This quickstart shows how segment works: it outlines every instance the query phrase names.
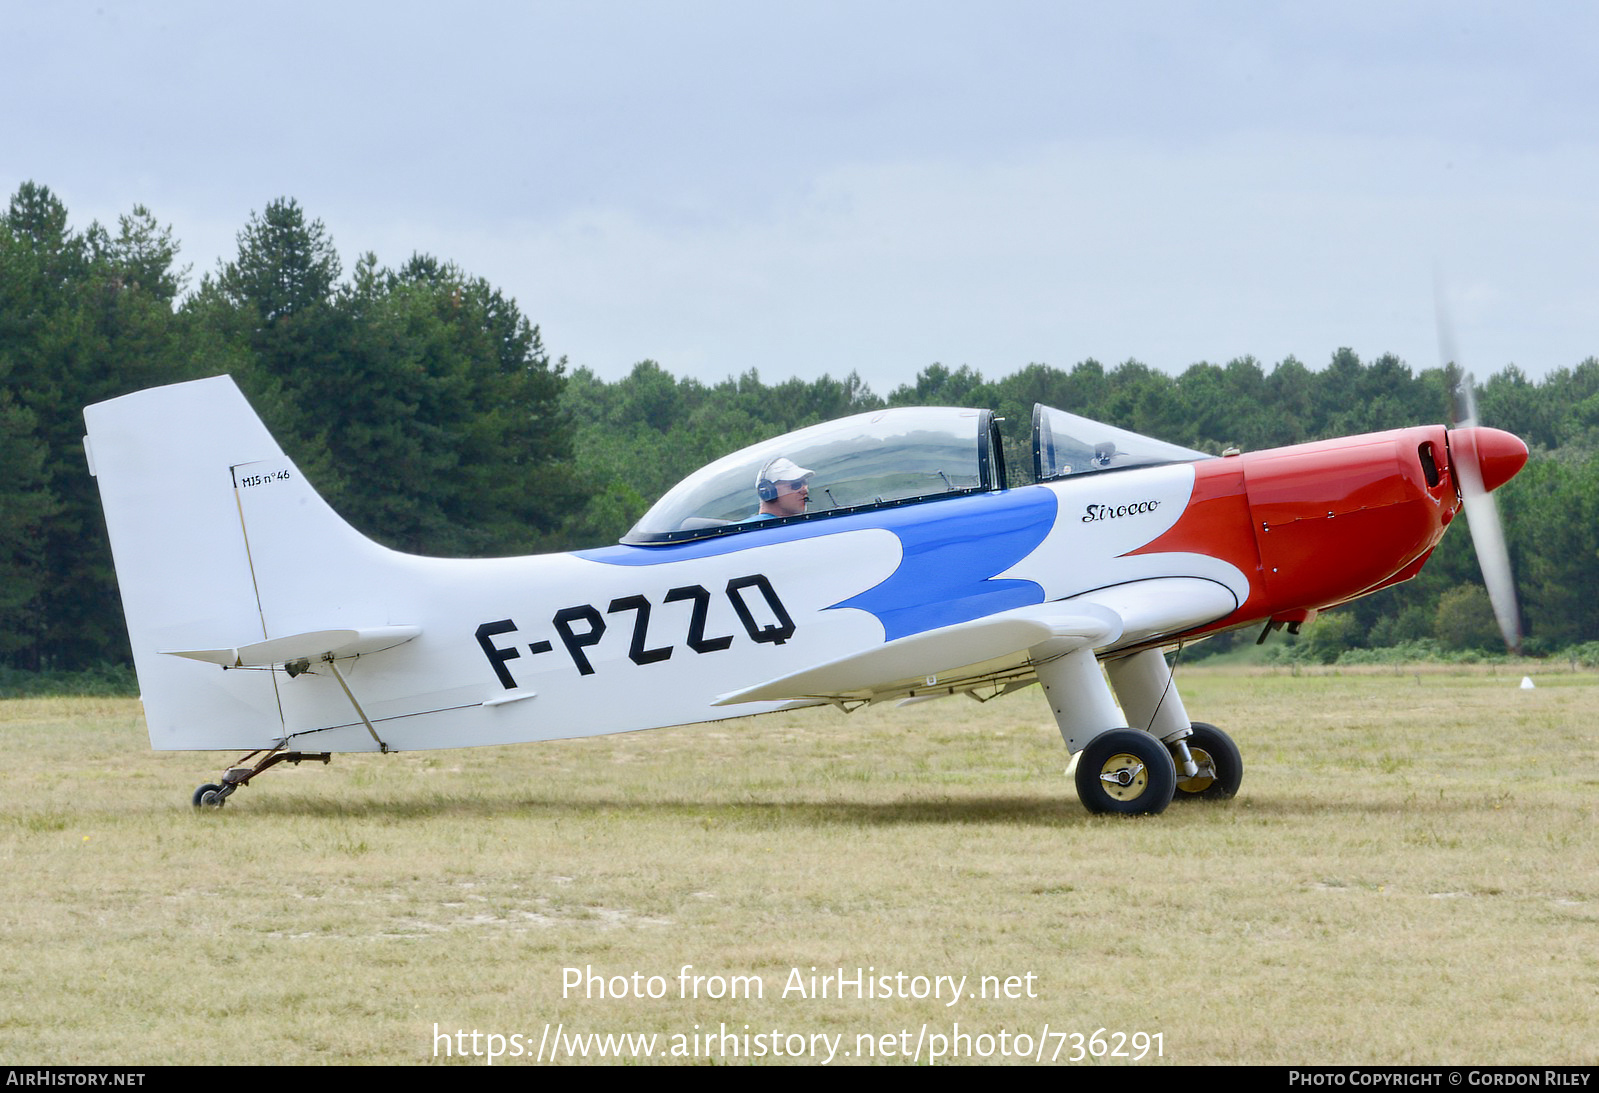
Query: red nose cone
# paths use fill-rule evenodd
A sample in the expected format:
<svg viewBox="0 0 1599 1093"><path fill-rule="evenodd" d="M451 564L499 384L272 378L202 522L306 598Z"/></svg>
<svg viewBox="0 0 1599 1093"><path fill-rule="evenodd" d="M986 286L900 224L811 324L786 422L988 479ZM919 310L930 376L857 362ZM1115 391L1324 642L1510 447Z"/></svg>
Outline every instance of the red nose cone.
<svg viewBox="0 0 1599 1093"><path fill-rule="evenodd" d="M1470 436L1466 451L1475 451L1483 486L1488 491L1494 490L1520 471L1528 459L1528 448L1519 438L1505 431L1482 427L1473 427L1456 431Z"/></svg>

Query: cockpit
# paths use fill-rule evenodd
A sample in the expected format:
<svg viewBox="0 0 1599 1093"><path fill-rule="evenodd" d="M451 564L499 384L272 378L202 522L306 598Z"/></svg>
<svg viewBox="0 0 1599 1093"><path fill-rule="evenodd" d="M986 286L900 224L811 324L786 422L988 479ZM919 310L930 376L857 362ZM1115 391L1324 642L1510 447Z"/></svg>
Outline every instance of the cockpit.
<svg viewBox="0 0 1599 1093"><path fill-rule="evenodd" d="M1006 489L1008 484L998 421L990 411L941 407L905 407L875 411L802 429L730 454L693 473L662 497L623 538L623 542L638 545L671 543L735 533L778 524ZM1032 445L1035 482L1140 466L1208 458L1207 454L1158 441L1041 405L1034 408ZM771 493L770 469L778 466L807 471L809 496L807 511L792 515L763 514L762 498Z"/></svg>

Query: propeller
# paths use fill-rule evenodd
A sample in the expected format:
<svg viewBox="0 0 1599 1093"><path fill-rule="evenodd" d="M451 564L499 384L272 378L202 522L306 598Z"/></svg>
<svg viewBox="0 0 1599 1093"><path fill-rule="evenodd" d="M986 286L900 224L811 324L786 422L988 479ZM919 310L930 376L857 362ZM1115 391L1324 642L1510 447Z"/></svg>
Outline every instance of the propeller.
<svg viewBox="0 0 1599 1093"><path fill-rule="evenodd" d="M1525 444L1511 433L1479 426L1471 374L1460 373L1454 393L1451 427L1447 435L1451 464L1497 625L1510 651L1521 652L1520 618L1509 555L1498 510L1492 491L1517 473L1529 458ZM1445 363L1453 365L1456 361L1440 303L1438 320L1440 346Z"/></svg>

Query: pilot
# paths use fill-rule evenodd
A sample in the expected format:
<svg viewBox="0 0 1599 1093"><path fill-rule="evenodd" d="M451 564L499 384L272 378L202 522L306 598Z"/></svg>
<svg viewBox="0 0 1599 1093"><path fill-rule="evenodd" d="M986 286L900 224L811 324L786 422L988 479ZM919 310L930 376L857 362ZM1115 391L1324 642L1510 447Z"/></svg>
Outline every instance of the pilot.
<svg viewBox="0 0 1599 1093"><path fill-rule="evenodd" d="M756 490L759 500L758 513L750 519L758 520L803 514L808 502L809 480L816 472L798 466L789 459L781 456L770 460L757 473Z"/></svg>

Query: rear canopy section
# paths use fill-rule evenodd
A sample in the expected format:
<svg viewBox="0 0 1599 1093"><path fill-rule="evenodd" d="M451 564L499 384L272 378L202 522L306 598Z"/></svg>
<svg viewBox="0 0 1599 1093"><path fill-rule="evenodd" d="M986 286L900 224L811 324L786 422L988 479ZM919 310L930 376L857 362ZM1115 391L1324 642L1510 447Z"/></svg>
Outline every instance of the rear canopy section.
<svg viewBox="0 0 1599 1093"><path fill-rule="evenodd" d="M799 521L1005 488L1003 452L991 411L940 407L885 409L813 426L737 451L695 472L663 496L622 539L625 544L648 545L734 533L777 522L755 520L758 506L757 483L763 468L782 459L811 472L809 511L779 521Z"/></svg>

